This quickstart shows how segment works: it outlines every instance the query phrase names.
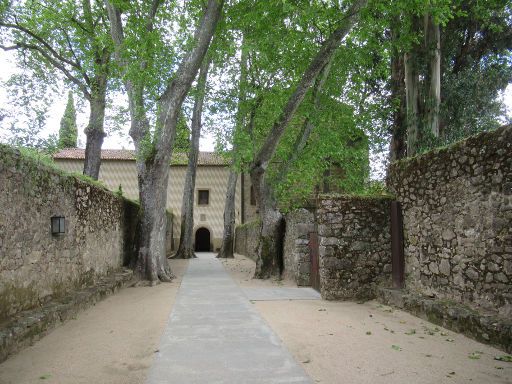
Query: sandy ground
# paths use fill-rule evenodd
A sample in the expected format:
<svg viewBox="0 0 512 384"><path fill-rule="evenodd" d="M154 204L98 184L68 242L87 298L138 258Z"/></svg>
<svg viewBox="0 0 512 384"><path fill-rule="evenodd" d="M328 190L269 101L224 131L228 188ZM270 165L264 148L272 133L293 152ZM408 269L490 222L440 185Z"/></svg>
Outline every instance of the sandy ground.
<svg viewBox="0 0 512 384"><path fill-rule="evenodd" d="M399 384L446 383L512 383L512 364L493 360L494 356L504 355L503 352L441 328L403 312L371 302L366 303L310 301L279 301L253 302L257 309L316 383L342 384L387 383ZM143 383L172 307L187 261L172 259L172 267L178 278L172 283L149 287L127 288L101 302L55 330L33 346L22 351L0 365L0 384L49 383L72 384L78 383L121 384ZM238 255L234 260L222 261L231 275L241 286L294 286L291 281L253 280L254 262Z"/></svg>
<svg viewBox="0 0 512 384"><path fill-rule="evenodd" d="M274 330L297 360L316 383L342 384L387 383L399 384L470 383L486 384L497 383L512 383L512 364L494 360L495 356L506 355L503 352L442 328L401 311L392 309L373 301L362 304L351 302L331 302L320 300L310 301L262 301L254 302L255 307ZM241 255L232 260L224 261L225 267L241 286L294 286L290 281L262 281L252 279L255 264Z"/></svg>
<svg viewBox="0 0 512 384"><path fill-rule="evenodd" d="M160 284L155 287L142 287L126 288L79 314L76 320L72 320L59 327L30 347L13 356L0 365L0 384L42 383L77 384L129 384L142 383L151 364L165 326L188 261L184 260L171 260L171 266L177 277L171 284Z"/></svg>

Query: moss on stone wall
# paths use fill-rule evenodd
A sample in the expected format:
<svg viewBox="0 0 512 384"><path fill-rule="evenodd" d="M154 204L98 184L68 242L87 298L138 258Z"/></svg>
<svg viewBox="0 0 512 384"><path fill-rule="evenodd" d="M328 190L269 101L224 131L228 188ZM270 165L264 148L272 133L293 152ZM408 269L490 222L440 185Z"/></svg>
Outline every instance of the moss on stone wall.
<svg viewBox="0 0 512 384"><path fill-rule="evenodd" d="M492 131L481 133L449 146L390 164L387 184L402 205L404 221L404 242L406 266L406 287L413 292L440 298L445 298L498 311L505 315L512 316L512 232L512 159L512 125Z"/></svg>
<svg viewBox="0 0 512 384"><path fill-rule="evenodd" d="M39 296L37 291L34 287L34 284L30 284L25 287L16 285L9 283L4 283L0 288L0 322L6 321L11 313L18 312L35 306L39 304Z"/></svg>
<svg viewBox="0 0 512 384"><path fill-rule="evenodd" d="M134 249L133 242L136 225L127 221L137 219L137 206L108 190L102 185L81 176L67 174L38 157L4 145L0 145L0 204L2 211L0 222L0 316L5 318L23 310L30 309L51 298L62 297L74 289L92 285L101 277L107 275L122 266L128 252L133 256ZM66 233L62 236L51 236L50 218L56 215L66 216ZM131 214L125 215L126 206L133 207ZM126 235L129 230L132 236Z"/></svg>

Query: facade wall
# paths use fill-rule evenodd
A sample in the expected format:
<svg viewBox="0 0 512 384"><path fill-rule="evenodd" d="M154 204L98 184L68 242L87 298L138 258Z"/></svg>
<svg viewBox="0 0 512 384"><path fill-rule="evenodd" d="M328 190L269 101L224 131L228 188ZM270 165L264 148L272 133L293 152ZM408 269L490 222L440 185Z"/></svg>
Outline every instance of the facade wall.
<svg viewBox="0 0 512 384"><path fill-rule="evenodd" d="M194 233L198 228L205 227L210 231L213 250L217 250L221 246L223 231L223 219L225 199L229 172L229 167L208 165L209 166L198 166L196 178L194 216ZM106 184L108 188L115 191L121 185L124 196L133 199L139 199L136 165L134 160L102 160L99 179ZM178 247L181 228L181 211L184 183L187 166L171 166L167 196L167 208L173 212L174 216L173 236L174 250ZM82 172L83 160L55 159L57 165L68 172ZM241 179L237 183L235 219L237 224L241 223ZM197 205L197 189L209 189L209 206L204 206Z"/></svg>
<svg viewBox="0 0 512 384"><path fill-rule="evenodd" d="M323 299L364 299L375 298L378 286L391 286L391 250L390 227L390 199L382 198L359 197L324 195L319 199L317 211L319 246L320 280L321 292Z"/></svg>
<svg viewBox="0 0 512 384"><path fill-rule="evenodd" d="M403 206L406 273L406 286L408 290L426 295L456 300L460 302L497 310L506 315L512 315L512 127L508 126L473 137L446 148L392 164L389 171L389 187Z"/></svg>
<svg viewBox="0 0 512 384"><path fill-rule="evenodd" d="M44 165L32 159L24 157L17 151L0 145L0 321L20 311L38 306L53 298L59 297L74 289L94 284L97 279L120 268L128 260L133 249L133 229L136 225L135 204L117 196L101 187L87 183ZM66 230L64 235L54 236L51 232L51 216L65 216Z"/></svg>

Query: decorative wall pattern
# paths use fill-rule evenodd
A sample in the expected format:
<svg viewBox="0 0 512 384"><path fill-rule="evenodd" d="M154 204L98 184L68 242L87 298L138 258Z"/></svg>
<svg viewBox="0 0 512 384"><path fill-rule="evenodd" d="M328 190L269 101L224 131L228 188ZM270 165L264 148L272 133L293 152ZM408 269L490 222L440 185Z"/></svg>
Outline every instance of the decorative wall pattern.
<svg viewBox="0 0 512 384"><path fill-rule="evenodd" d="M131 257L126 253L133 252L133 231L136 226L131 220L136 220L138 215L132 215L134 204L98 186L89 184L74 177L64 175L54 169L23 156L17 151L5 146L0 147L0 320L23 310L39 306L53 298L63 296L71 290L95 284L98 279L120 268ZM65 220L65 234L56 236L51 233L51 216L63 216Z"/></svg>
<svg viewBox="0 0 512 384"><path fill-rule="evenodd" d="M194 217L194 231L202 226L210 230L214 250L220 248L223 231L223 219L225 199L229 172L229 167L224 165L207 165L198 167L196 178ZM123 195L131 199L138 199L138 187L135 160L103 160L100 170L99 180L105 183L108 188L115 191L122 187ZM184 183L186 172L186 166L177 165L171 167L169 179L167 201L167 208L173 212L174 216L173 237L175 250L178 245L181 229L181 211ZM83 160L77 159L56 159L57 165L68 172L82 172ZM208 189L210 193L210 201L208 206L197 206L197 189ZM237 183L236 202L236 224L241 223L241 182L240 177Z"/></svg>

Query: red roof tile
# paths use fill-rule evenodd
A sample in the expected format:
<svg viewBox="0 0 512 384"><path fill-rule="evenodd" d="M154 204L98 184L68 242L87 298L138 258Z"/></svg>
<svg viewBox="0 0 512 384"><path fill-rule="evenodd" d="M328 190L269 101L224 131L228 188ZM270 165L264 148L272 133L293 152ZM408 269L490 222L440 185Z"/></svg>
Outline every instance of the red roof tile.
<svg viewBox="0 0 512 384"><path fill-rule="evenodd" d="M135 150L117 149L102 149L101 154L101 160L122 160L131 161L135 160ZM218 153L210 152L199 152L198 165L229 165L229 160ZM85 150L78 148L67 148L61 150L52 156L56 160L85 160ZM188 159L188 153L174 153L171 160L171 164L176 165L187 165Z"/></svg>

